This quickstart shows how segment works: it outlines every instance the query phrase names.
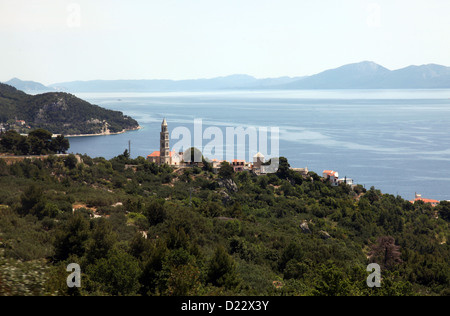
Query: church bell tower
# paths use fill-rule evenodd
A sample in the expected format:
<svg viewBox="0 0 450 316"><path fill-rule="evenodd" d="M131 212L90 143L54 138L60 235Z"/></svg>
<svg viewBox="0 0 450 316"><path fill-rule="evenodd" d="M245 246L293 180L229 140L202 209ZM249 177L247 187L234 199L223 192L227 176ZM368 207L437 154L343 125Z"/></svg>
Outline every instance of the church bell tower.
<svg viewBox="0 0 450 316"><path fill-rule="evenodd" d="M168 127L165 117L161 125L160 140L160 164L170 164L170 157L169 136Z"/></svg>

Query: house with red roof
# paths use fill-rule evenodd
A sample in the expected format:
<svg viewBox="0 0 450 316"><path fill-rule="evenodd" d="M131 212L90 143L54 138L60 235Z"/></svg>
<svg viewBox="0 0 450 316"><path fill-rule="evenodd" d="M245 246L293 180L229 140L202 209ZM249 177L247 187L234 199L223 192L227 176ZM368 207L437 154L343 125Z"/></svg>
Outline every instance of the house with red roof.
<svg viewBox="0 0 450 316"><path fill-rule="evenodd" d="M170 151L169 154L169 165L177 166L178 165L179 166L182 161L182 153L177 153L174 151ZM155 164L161 165L161 156L160 151L154 151L154 152L147 156L147 160L150 162L157 163Z"/></svg>
<svg viewBox="0 0 450 316"><path fill-rule="evenodd" d="M231 163L232 166L235 172L244 171L244 170L246 166L246 162L245 160L233 159Z"/></svg>
<svg viewBox="0 0 450 316"><path fill-rule="evenodd" d="M438 205L440 202L441 201L430 199L422 198L421 194L419 194L415 193L415 199L411 201L410 202L414 204L417 201L423 201L424 203L431 204L433 207Z"/></svg>
<svg viewBox="0 0 450 316"><path fill-rule="evenodd" d="M333 186L337 186L338 185L339 175L337 171L329 170L324 170L323 173L323 178L329 180Z"/></svg>

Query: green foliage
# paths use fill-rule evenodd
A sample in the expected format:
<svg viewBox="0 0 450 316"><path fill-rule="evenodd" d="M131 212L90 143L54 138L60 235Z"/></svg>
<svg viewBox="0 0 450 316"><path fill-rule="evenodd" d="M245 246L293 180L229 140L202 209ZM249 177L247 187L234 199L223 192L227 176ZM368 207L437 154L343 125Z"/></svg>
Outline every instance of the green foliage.
<svg viewBox="0 0 450 316"><path fill-rule="evenodd" d="M229 290L233 290L238 286L240 282L239 277L237 273L237 266L235 262L232 257L228 254L224 248L219 246L216 250L213 257L208 266L207 281L213 284L214 286L223 287Z"/></svg>
<svg viewBox="0 0 450 316"><path fill-rule="evenodd" d="M9 165L0 161L0 295L175 295L179 296L202 295L446 295L450 286L448 204L444 202L435 207L422 203L413 203L371 188L365 192L361 187L332 186L315 174L302 178L288 168L288 162L281 158L281 171L276 174L257 176L246 172L230 173L234 187L224 187L221 175L197 168L179 172L150 163L143 158L132 159L125 153L110 160L81 156L81 161L54 156L44 160L27 160ZM69 290L65 284L67 263L78 262L83 272L82 288ZM365 268L371 261L382 265L382 288L368 288L366 284L368 273ZM7 268L20 272L6 275ZM41 272L40 276L31 273L31 268ZM125 169L125 164L134 165L135 169Z"/></svg>
<svg viewBox="0 0 450 316"><path fill-rule="evenodd" d="M86 257L89 263L93 263L97 260L107 257L109 253L112 249L117 240L115 233L113 232L111 223L104 219L105 218L100 218L91 223L91 232L88 244L87 246Z"/></svg>
<svg viewBox="0 0 450 316"><path fill-rule="evenodd" d="M89 237L89 221L79 213L76 213L56 232L55 237L55 254L54 259L57 261L62 261L67 259L70 255L74 255L78 257L82 257L85 254Z"/></svg>
<svg viewBox="0 0 450 316"><path fill-rule="evenodd" d="M71 154L65 158L64 163L65 166L70 169L75 169L77 165L77 161L78 162L75 156L76 155Z"/></svg>
<svg viewBox="0 0 450 316"><path fill-rule="evenodd" d="M450 202L448 201L442 201L436 208L436 210L440 217L444 220L448 222L450 222Z"/></svg>
<svg viewBox="0 0 450 316"><path fill-rule="evenodd" d="M51 294L46 292L45 285L48 280L48 273L49 267L46 265L45 260L36 260L23 262L21 261L8 258L4 258L2 249L0 249L0 296L39 296Z"/></svg>
<svg viewBox="0 0 450 316"><path fill-rule="evenodd" d="M234 170L233 168L228 162L224 161L223 161L220 166L219 171L218 173L220 178L225 179L232 179L234 174Z"/></svg>
<svg viewBox="0 0 450 316"><path fill-rule="evenodd" d="M330 262L331 263L321 265L318 270L318 278L315 287L311 293L315 296L347 296L352 295L351 286L342 269L336 266Z"/></svg>
<svg viewBox="0 0 450 316"><path fill-rule="evenodd" d="M156 225L163 222L166 218L167 217L164 204L164 201L158 200L153 200L146 208L144 211L144 214L147 218L150 225Z"/></svg>
<svg viewBox="0 0 450 316"><path fill-rule="evenodd" d="M70 147L69 141L62 135L59 135L52 139L52 134L46 130L42 129L37 129L30 132L27 136L23 136L13 130L10 130L0 135L0 152L18 155L45 155L50 154L65 153Z"/></svg>
<svg viewBox="0 0 450 316"><path fill-rule="evenodd" d="M139 265L138 260L129 254L121 250L113 250L107 257L101 258L93 265L89 266L87 273L89 277L90 283L88 287L109 295L133 295L137 294L139 287L138 279L139 279L141 272Z"/></svg>

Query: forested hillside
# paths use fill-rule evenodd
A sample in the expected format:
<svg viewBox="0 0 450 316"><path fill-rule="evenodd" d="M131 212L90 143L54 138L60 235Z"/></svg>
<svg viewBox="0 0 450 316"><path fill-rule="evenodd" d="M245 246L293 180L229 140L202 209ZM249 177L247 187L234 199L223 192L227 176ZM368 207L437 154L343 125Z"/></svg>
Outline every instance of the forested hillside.
<svg viewBox="0 0 450 316"><path fill-rule="evenodd" d="M374 188L367 190L360 186L353 188L344 184L335 187L314 173L305 178L289 169L287 160L282 157L280 170L276 174L257 176L247 172L229 173L225 168L215 175L208 166L176 170L147 162L144 158L130 159L126 151L122 155L111 160L81 156L81 163L73 155L18 163L8 166L0 159L0 295L278 295L450 295L450 256L449 237L450 203L443 202L435 208L421 202L413 204L401 198L380 192ZM81 265L82 287L70 289L66 286L67 265L74 262ZM366 284L368 273L365 268L371 261L381 265L382 282L380 288L369 288Z"/></svg>
<svg viewBox="0 0 450 316"><path fill-rule="evenodd" d="M29 95L8 85L0 83L0 124L14 124L16 120L24 121L24 124L32 129L43 128L55 134L63 134L67 135L82 134L96 134L104 132L116 133L125 130L135 129L139 126L136 121L120 112L105 109L87 102L67 93L52 92L35 95Z"/></svg>

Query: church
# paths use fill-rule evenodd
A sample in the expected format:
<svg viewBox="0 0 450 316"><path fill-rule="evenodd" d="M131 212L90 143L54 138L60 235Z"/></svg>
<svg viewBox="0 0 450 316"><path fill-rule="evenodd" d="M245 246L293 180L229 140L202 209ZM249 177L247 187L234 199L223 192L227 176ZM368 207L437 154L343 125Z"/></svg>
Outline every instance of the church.
<svg viewBox="0 0 450 316"><path fill-rule="evenodd" d="M163 165L166 164L172 166L180 166L183 160L183 152L178 153L170 150L170 145L169 147L170 141L169 136L168 125L165 117L161 125L160 140L160 150L154 152L147 156L147 160L151 162L155 163L159 165Z"/></svg>

